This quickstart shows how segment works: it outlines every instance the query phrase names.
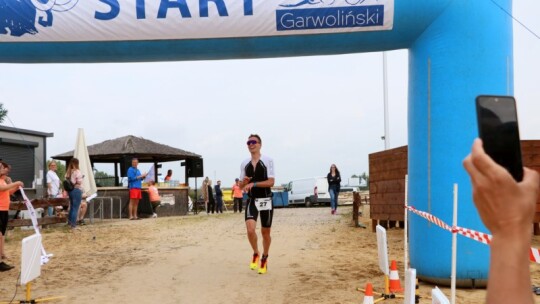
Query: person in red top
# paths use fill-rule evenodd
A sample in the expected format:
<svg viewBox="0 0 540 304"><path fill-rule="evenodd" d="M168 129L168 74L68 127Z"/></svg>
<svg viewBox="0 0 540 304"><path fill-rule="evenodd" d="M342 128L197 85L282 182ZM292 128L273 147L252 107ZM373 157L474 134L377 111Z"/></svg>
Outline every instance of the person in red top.
<svg viewBox="0 0 540 304"><path fill-rule="evenodd" d="M237 177L235 180L235 184L232 186L231 197L233 200L233 209L235 214L238 210L240 214L242 211L242 207L243 201L242 203L243 197L243 192L240 186L240 181Z"/></svg>
<svg viewBox="0 0 540 304"><path fill-rule="evenodd" d="M8 219L8 214L10 203L10 195L19 189L19 187L24 187L24 184L20 181L10 183L6 183L6 178L9 171L9 165L4 162L0 162L0 230L1 234L0 241L0 255L1 253L0 271L6 271L12 269L14 267L5 263L4 260L7 258L4 249L5 234L7 229Z"/></svg>

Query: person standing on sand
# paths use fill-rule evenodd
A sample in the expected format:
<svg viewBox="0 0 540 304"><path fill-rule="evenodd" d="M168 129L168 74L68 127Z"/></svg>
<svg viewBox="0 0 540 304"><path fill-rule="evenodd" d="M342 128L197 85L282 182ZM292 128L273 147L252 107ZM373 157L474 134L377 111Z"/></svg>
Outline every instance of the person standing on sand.
<svg viewBox="0 0 540 304"><path fill-rule="evenodd" d="M209 179L207 176L203 181L201 187L200 192L201 190L201 196L205 204L205 210L208 210L208 202L206 198L207 196L207 186Z"/></svg>
<svg viewBox="0 0 540 304"><path fill-rule="evenodd" d="M258 134L252 134L248 137L247 146L251 157L242 162L241 167L240 179L242 180L241 187L248 195L248 200L245 212L245 220L248 239L253 250L253 254L250 265L250 269L255 270L258 266L260 254L258 247L258 240L256 230L257 219L260 213L261 221L261 232L263 240L263 253L260 259L259 274L264 274L267 272L269 251L271 240L270 235L273 217L273 208L271 199L272 195L271 189L274 185L275 179L273 160L269 157L261 155L262 140Z"/></svg>
<svg viewBox="0 0 540 304"><path fill-rule="evenodd" d="M204 182L203 181L202 194L203 198L205 202L206 210L207 214L209 214L211 210L212 215L215 211L215 202L213 194L212 186L212 182L207 176Z"/></svg>
<svg viewBox="0 0 540 304"><path fill-rule="evenodd" d="M221 182L219 179L214 187L216 199L216 213L223 213L223 192L221 188Z"/></svg>
<svg viewBox="0 0 540 304"><path fill-rule="evenodd" d="M238 210L240 214L242 211L242 207L243 201L242 203L243 198L243 194L242 190L240 186L240 180L236 177L235 182L235 183L232 187L231 195L231 199L233 199L233 209L235 214Z"/></svg>
<svg viewBox="0 0 540 304"><path fill-rule="evenodd" d="M76 158L72 158L69 162L67 168L65 178L70 180L73 185L73 189L67 193L68 194L70 201L68 217L68 223L72 229L76 229L79 210L83 196L84 189L83 188L83 182L84 176L81 172L79 168L79 160Z"/></svg>
<svg viewBox="0 0 540 304"><path fill-rule="evenodd" d="M62 195L60 185L60 179L57 174L56 172L57 168L57 163L54 161L50 161L49 166L48 164L49 170L46 175L47 183L47 193L49 198L53 198L62 197Z"/></svg>
<svg viewBox="0 0 540 304"><path fill-rule="evenodd" d="M19 187L24 187L24 184L20 181L13 182L8 184L5 180L9 171L9 167L5 162L0 161L0 234L0 272L11 270L15 267L4 262L7 257L4 250L5 238L5 234L7 229L8 221L8 215L10 203L10 195L19 189Z"/></svg>
<svg viewBox="0 0 540 304"><path fill-rule="evenodd" d="M127 171L128 182L129 194L130 201L129 202L129 220L137 220L139 219L137 214L139 201L142 197L141 189L142 185L142 180L146 177L147 173L141 174L140 170L137 167L139 162L137 158L132 158L132 165Z"/></svg>
<svg viewBox="0 0 540 304"><path fill-rule="evenodd" d="M57 163L53 160L51 160L48 166L49 170L46 175L47 185L47 190L48 198L57 198L62 196L60 185L60 179L56 173L57 167ZM51 205L47 209L47 215L52 217L54 209Z"/></svg>
<svg viewBox="0 0 540 304"><path fill-rule="evenodd" d="M331 214L335 215L337 213L338 199L340 188L341 178L340 173L335 164L331 164L330 171L327 175L328 186L329 192L331 199Z"/></svg>

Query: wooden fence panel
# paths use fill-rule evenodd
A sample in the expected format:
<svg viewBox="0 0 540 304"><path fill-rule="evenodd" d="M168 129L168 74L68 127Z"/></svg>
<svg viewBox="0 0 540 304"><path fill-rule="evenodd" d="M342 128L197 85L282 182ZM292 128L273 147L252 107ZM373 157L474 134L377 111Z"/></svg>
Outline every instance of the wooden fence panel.
<svg viewBox="0 0 540 304"><path fill-rule="evenodd" d="M396 148L375 153L369 154L369 172L370 182L369 186L370 196L370 217L372 220L372 229L373 231L378 221L404 221L405 179L408 168L408 150L406 146Z"/></svg>
<svg viewBox="0 0 540 304"><path fill-rule="evenodd" d="M403 221L404 217L405 185L404 179L408 169L408 151L407 146L397 148L369 154L369 168L370 185L369 183L371 217L373 225L378 221ZM540 140L522 140L521 144L523 161L523 165L540 172ZM540 234L540 196L537 201L536 212L534 219L535 225L535 234Z"/></svg>

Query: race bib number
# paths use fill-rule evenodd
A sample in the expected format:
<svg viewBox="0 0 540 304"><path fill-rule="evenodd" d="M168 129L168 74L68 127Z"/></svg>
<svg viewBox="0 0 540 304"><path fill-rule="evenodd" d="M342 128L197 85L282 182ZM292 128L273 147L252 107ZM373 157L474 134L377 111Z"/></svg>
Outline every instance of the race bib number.
<svg viewBox="0 0 540 304"><path fill-rule="evenodd" d="M272 210L272 199L270 198L259 198L255 199L255 205L258 211L265 211Z"/></svg>

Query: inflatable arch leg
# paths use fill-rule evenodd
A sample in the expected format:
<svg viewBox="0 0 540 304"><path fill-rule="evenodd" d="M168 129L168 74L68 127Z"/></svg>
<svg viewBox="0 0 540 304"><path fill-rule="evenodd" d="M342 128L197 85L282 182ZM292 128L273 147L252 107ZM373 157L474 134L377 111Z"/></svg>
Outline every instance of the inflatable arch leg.
<svg viewBox="0 0 540 304"><path fill-rule="evenodd" d="M486 231L478 216L473 203L469 178L461 164L463 159L469 152L477 132L474 102L478 94L513 94L512 31L511 19L490 1L471 1L461 0L452 2L436 21L432 23L410 48L409 111L409 201L419 209L431 213L452 224L452 184L459 183L459 226ZM416 268L419 278L441 284L449 284L451 257L451 234L413 215L410 219L411 265ZM486 283L489 263L489 246L460 237L458 245L458 285L482 285ZM497 2L511 12L511 0Z"/></svg>

